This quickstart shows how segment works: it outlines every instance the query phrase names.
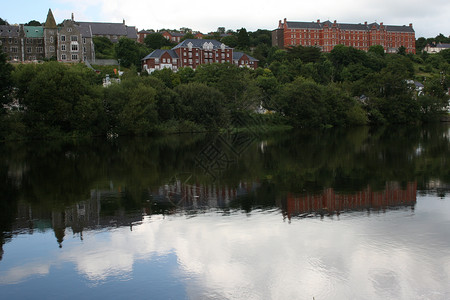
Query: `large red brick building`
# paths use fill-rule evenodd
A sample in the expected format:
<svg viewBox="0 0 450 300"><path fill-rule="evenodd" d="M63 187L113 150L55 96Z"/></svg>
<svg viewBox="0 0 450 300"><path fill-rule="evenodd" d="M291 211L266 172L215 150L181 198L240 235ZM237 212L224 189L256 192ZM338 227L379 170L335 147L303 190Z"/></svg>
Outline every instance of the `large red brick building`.
<svg viewBox="0 0 450 300"><path fill-rule="evenodd" d="M190 67L194 69L199 65L211 63L227 63L234 64L240 67L249 67L255 69L258 67L258 60L242 52L235 52L234 49L216 40L200 39L186 39L170 50L165 50L157 49L142 59L143 65L143 69L150 73L156 70L167 68L171 69L175 71L182 67Z"/></svg>
<svg viewBox="0 0 450 300"><path fill-rule="evenodd" d="M327 21L323 22L318 21L314 22L297 22L287 21L285 17L284 22L280 21L277 29L272 32L272 44L283 49L292 46L315 46L320 48L324 52L330 52L334 46L339 45L350 46L361 50L368 51L369 47L375 45L382 45L386 53L394 53L402 46L406 47L406 53L415 53L415 32L411 23L409 26L387 25L375 23L351 24L340 23Z"/></svg>

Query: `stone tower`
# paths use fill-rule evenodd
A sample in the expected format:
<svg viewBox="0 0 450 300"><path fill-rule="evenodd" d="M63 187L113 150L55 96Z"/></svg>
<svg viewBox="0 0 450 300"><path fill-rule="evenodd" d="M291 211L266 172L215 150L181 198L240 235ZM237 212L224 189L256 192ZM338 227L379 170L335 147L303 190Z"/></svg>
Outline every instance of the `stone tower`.
<svg viewBox="0 0 450 300"><path fill-rule="evenodd" d="M57 47L58 31L57 27L52 11L49 9L46 21L44 25L44 48L45 58L49 59L53 57L57 58L57 51L56 53Z"/></svg>

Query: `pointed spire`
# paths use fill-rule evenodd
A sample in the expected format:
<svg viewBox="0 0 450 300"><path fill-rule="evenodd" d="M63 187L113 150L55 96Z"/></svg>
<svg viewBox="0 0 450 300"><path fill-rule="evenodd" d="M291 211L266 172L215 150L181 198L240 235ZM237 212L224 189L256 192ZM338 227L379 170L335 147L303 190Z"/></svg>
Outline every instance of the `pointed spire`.
<svg viewBox="0 0 450 300"><path fill-rule="evenodd" d="M56 22L55 20L52 12L51 9L49 9L46 21L44 27L48 29L56 29L57 27Z"/></svg>

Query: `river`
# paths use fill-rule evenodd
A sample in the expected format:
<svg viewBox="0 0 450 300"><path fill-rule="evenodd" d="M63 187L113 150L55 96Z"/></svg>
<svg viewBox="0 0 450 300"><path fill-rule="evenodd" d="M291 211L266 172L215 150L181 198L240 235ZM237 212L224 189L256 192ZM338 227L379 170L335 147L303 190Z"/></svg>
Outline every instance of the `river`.
<svg viewBox="0 0 450 300"><path fill-rule="evenodd" d="M450 125L436 124L424 127L407 127L310 130L272 134L260 132L182 135L129 139L123 138L68 142L56 141L15 142L0 145L0 294L2 299L122 299L126 298L165 299L450 299Z"/></svg>

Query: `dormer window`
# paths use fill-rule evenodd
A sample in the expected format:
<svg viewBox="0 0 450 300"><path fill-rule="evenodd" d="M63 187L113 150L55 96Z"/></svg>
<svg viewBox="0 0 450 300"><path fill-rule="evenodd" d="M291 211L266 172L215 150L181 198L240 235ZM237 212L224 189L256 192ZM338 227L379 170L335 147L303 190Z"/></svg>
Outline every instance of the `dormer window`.
<svg viewBox="0 0 450 300"><path fill-rule="evenodd" d="M191 51L193 46L192 42L189 42L187 45L189 50Z"/></svg>
<svg viewBox="0 0 450 300"><path fill-rule="evenodd" d="M225 46L226 47L224 43L221 44L221 49L224 50L225 50Z"/></svg>

